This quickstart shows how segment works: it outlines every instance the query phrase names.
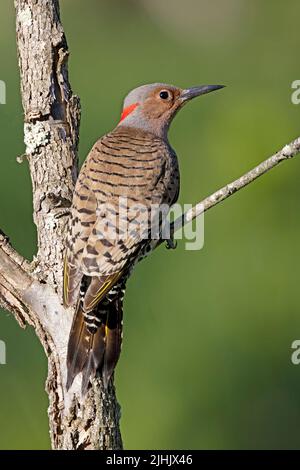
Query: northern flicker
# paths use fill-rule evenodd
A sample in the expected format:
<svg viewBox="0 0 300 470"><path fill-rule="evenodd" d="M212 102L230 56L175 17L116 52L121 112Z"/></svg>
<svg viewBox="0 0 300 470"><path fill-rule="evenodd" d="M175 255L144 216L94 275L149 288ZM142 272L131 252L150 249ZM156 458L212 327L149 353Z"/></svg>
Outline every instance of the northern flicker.
<svg viewBox="0 0 300 470"><path fill-rule="evenodd" d="M122 305L126 281L136 263L152 249L153 206L155 215L163 203L168 208L176 202L179 192L179 172L176 154L168 142L167 134L171 121L179 109L192 98L222 88L219 84L183 89L165 84L155 83L137 88L130 92L125 99L121 119L117 127L96 142L82 167L75 188L66 245L64 276L64 302L66 306L77 305L68 343L67 364L68 369L67 388L71 386L76 375L82 372L82 394L86 393L90 381L97 373L102 374L103 382L107 386L119 358L122 339ZM163 222L160 216L158 231Z"/></svg>

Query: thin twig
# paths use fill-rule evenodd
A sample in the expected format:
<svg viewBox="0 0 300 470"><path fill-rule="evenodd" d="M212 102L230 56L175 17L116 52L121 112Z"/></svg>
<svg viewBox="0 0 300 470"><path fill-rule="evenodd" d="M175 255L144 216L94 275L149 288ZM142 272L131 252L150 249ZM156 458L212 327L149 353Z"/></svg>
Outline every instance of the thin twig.
<svg viewBox="0 0 300 470"><path fill-rule="evenodd" d="M174 233L184 225L190 222L211 208L223 201L261 176L272 169L280 163L297 155L300 151L300 137L285 146L279 151L248 172L232 182L223 187L204 199L175 220L171 225L171 233Z"/></svg>

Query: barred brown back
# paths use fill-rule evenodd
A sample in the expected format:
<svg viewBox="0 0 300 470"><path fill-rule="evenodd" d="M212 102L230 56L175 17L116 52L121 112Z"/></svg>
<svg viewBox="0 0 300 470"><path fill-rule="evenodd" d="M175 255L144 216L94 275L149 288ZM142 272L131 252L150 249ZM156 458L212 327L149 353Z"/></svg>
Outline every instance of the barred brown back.
<svg viewBox="0 0 300 470"><path fill-rule="evenodd" d="M139 227L150 227L151 205L172 204L177 198L179 186L179 175L176 155L167 142L145 131L122 126L117 128L95 143L82 168L75 189L67 242L64 283L64 300L66 305L73 305L78 301L77 316L81 317L80 326L74 321L69 344L69 371L68 388L78 373L83 371L83 389L87 388L88 378L92 376L105 365L103 350L111 351L110 356L118 357L120 350L120 337L117 341L114 331L122 330L111 317L101 318L97 312L115 284L127 278L141 250L150 240L145 240ZM116 317L122 317L118 291L113 302L118 305ZM112 366L106 369L104 377L107 384L113 370ZM93 345L97 337L98 356ZM112 357L109 362L115 365L116 360ZM80 298L80 290L84 284L85 287ZM122 207L126 198L127 209ZM77 342L73 340L77 334ZM94 359L95 353L99 360Z"/></svg>

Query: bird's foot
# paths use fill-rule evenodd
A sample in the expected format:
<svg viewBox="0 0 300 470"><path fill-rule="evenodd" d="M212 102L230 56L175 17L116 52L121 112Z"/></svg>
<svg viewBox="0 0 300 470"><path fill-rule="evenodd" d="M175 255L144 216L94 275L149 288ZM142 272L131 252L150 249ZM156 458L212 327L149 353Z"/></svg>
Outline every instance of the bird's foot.
<svg viewBox="0 0 300 470"><path fill-rule="evenodd" d="M176 249L177 247L177 242L178 241L174 240L174 237L170 237L172 238L166 240L166 248L169 249Z"/></svg>

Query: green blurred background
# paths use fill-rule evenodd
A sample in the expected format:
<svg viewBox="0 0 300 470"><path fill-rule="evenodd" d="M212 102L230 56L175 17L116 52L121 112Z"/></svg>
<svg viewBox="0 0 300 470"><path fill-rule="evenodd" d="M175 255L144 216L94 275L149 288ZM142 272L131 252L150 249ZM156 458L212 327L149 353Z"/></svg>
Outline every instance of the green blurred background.
<svg viewBox="0 0 300 470"><path fill-rule="evenodd" d="M128 286L125 305L125 334L123 351L116 375L118 397L122 407L122 430L126 449L179 448L183 449L300 448L300 366L291 365L291 342L300 337L299 282L300 189L299 184L300 161L299 157L274 170L208 213L205 218L205 245L202 251L186 251L182 242L174 252L161 248L137 268ZM182 182L180 202L193 203L246 171L298 135L300 106L291 104L291 82L299 78L299 33L296 21L300 14L300 1L220 0L216 1L176 0L61 0L61 13L70 48L70 78L74 91L80 95L82 103L82 122L80 138L80 157L82 161L95 140L117 124L123 97L131 89L141 84L161 81L185 87L205 83L224 83L227 89L194 101L179 114L172 126L170 140L180 159ZM47 397L44 391L47 364L42 350L32 330L22 331L9 313L0 312L0 338L7 344L7 365L0 365L0 449L49 449L47 418ZM1 145L0 198L0 225L20 252L31 259L36 249L35 228L32 221L31 186L27 165L16 163L16 156L23 154L21 106L15 43L13 0L2 0L0 6L1 27L0 32L1 79L7 84L7 105L0 105Z"/></svg>

